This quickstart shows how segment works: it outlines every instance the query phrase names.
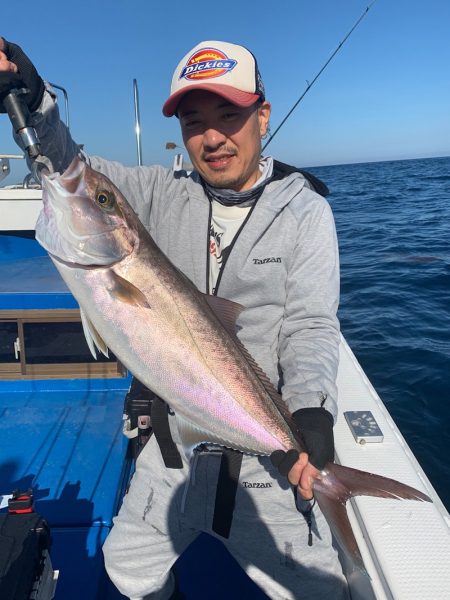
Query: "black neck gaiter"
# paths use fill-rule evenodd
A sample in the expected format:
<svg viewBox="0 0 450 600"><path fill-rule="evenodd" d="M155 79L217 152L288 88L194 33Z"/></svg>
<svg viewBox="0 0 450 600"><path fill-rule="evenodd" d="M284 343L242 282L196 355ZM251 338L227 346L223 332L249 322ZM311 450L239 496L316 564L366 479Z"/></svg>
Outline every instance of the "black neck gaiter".
<svg viewBox="0 0 450 600"><path fill-rule="evenodd" d="M215 200L225 206L237 206L246 207L251 206L259 199L263 192L265 187L272 179L272 172L273 170L271 157L262 158L260 165L262 170L261 177L262 181L250 189L240 192L229 189L213 187L207 183L204 179L200 177L201 182L206 194L210 201Z"/></svg>

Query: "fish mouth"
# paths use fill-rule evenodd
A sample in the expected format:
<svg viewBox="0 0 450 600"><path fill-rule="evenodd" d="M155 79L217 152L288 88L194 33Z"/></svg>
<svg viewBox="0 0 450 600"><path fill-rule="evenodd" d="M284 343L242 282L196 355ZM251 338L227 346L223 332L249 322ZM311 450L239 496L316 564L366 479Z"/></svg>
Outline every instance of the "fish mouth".
<svg viewBox="0 0 450 600"><path fill-rule="evenodd" d="M80 184L84 178L85 173L87 164L76 155L65 171L60 175L58 179L60 184L68 193L72 194L76 194L79 188Z"/></svg>
<svg viewBox="0 0 450 600"><path fill-rule="evenodd" d="M87 167L86 163L77 156L75 156L67 168L62 173L58 172L52 173L47 175L43 175L44 184L45 188L67 194L74 195L81 191L80 186L84 179L84 175ZM52 199L56 200L56 194L54 194Z"/></svg>
<svg viewBox="0 0 450 600"><path fill-rule="evenodd" d="M133 229L120 219L102 215L91 200L97 184L94 171L80 158L75 157L63 174L56 173L43 177L43 208L36 224L36 239L47 251L53 260L72 268L99 268L112 266L122 261L135 250L138 239Z"/></svg>

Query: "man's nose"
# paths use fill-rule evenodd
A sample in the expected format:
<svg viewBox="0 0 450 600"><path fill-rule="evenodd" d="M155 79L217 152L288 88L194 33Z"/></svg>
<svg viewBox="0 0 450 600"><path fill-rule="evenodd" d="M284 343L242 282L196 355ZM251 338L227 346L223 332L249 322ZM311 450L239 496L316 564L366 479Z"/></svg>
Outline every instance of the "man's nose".
<svg viewBox="0 0 450 600"><path fill-rule="evenodd" d="M226 141L226 136L218 129L214 127L210 127L204 130L203 137L203 143L205 148L210 149L215 149L223 145Z"/></svg>

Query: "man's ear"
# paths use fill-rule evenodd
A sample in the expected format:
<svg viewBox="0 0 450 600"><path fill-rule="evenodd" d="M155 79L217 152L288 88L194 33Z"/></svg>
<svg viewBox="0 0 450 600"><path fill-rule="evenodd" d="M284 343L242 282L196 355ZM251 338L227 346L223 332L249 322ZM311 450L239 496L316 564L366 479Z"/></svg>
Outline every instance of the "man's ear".
<svg viewBox="0 0 450 600"><path fill-rule="evenodd" d="M258 108L258 118L259 120L260 134L262 138L267 133L270 119L271 109L271 104L267 101L263 101Z"/></svg>

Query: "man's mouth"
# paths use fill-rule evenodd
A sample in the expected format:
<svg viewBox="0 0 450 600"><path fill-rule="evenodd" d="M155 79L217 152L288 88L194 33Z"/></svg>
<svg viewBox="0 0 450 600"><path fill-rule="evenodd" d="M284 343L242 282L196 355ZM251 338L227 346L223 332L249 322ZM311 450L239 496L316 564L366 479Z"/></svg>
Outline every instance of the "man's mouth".
<svg viewBox="0 0 450 600"><path fill-rule="evenodd" d="M208 167L214 170L220 170L228 167L235 155L233 154L221 154L219 155L207 155L205 158L205 162L207 163Z"/></svg>

